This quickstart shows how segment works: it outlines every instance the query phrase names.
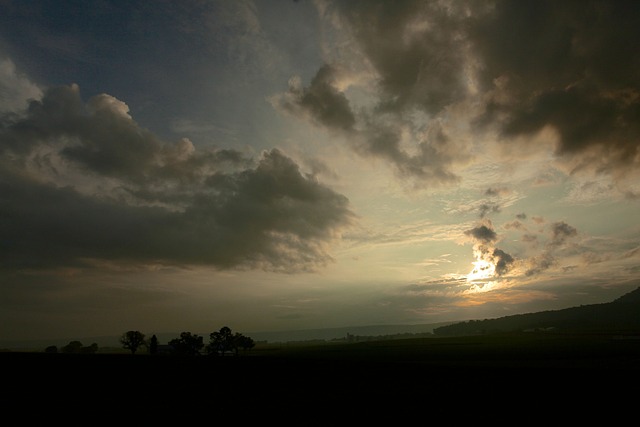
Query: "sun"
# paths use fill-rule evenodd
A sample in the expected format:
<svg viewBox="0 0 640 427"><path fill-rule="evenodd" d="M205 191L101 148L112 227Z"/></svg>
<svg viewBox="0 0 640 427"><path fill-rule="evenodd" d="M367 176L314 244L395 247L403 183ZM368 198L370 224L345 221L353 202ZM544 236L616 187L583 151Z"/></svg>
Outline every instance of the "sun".
<svg viewBox="0 0 640 427"><path fill-rule="evenodd" d="M473 281L489 279L495 275L495 264L486 260L480 259L472 263L474 267L471 272L467 276L467 282L473 282Z"/></svg>

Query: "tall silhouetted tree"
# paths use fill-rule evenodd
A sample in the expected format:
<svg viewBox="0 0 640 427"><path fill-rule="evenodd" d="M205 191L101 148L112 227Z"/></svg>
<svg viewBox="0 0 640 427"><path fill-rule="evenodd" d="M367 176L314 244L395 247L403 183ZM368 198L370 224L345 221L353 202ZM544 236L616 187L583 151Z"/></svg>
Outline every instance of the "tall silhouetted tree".
<svg viewBox="0 0 640 427"><path fill-rule="evenodd" d="M192 334L189 332L183 332L180 334L180 338L172 339L169 343L173 348L174 354L180 355L193 356L197 355L204 346L203 337L201 337L196 334Z"/></svg>
<svg viewBox="0 0 640 427"><path fill-rule="evenodd" d="M138 331L127 331L120 337L120 342L124 348L129 350L133 356L140 347L146 345L145 335Z"/></svg>

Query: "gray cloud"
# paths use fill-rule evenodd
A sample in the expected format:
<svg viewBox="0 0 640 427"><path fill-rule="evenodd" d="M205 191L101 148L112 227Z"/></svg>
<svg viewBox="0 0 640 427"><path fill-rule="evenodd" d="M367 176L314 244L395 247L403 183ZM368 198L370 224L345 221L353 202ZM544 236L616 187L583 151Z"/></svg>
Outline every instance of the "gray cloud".
<svg viewBox="0 0 640 427"><path fill-rule="evenodd" d="M288 101L280 104L283 109L304 114L306 118L330 129L347 132L352 142L356 128L358 137L353 146L361 155L381 157L389 161L403 177L417 178L427 185L449 184L459 181L455 166L469 158L470 153L449 137L439 119L451 115L456 106L465 105L475 112L466 117L477 133L497 130L506 144L522 137L529 142L542 129L555 129L559 139L555 154L573 171L587 170L609 173L616 178L637 170L639 159L635 154L640 146L640 56L636 48L640 41L640 4L633 1L606 2L590 1L553 1L429 2L408 0L403 2L367 1L335 1L323 4L323 14L349 35L357 55L362 55L375 77L374 105L356 113L346 94L334 84L336 67L347 66L348 59L321 67L307 88L302 88L299 81L287 92ZM400 148L400 129L415 121L416 111L424 115L423 126L437 130L426 137L412 136L420 154L410 154Z"/></svg>
<svg viewBox="0 0 640 427"><path fill-rule="evenodd" d="M577 229L563 221L551 223L549 230L549 236L544 249L541 254L528 260L528 266L525 275L531 276L542 272L557 264L556 254L568 240L578 235ZM530 243L537 243L537 236L534 235L524 234L522 237L523 241Z"/></svg>
<svg viewBox="0 0 640 427"><path fill-rule="evenodd" d="M529 267L525 272L525 276L532 276L540 273L552 267L557 262L555 258L550 252L545 252L540 255L528 260Z"/></svg>
<svg viewBox="0 0 640 427"><path fill-rule="evenodd" d="M360 153L385 159L391 163L400 177L415 179L419 182L415 186L449 184L459 182L459 177L451 171L452 165L464 157L460 155L457 144L452 143L447 132L439 122L435 121L430 124L425 132L416 136L414 153L410 153L402 148L401 143L403 128L399 123L400 117L385 118L377 115L366 120L364 129L356 136L357 148Z"/></svg>
<svg viewBox="0 0 640 427"><path fill-rule="evenodd" d="M416 130L411 122L400 115L386 111L360 111L357 115L352 109L346 95L335 87L334 82L337 71L333 66L325 64L318 72L307 88L296 78L291 79L288 92L270 98L272 104L282 111L307 120L345 138L353 149L363 156L381 158L389 162L402 178L415 178L422 182L420 186L427 184L434 185L457 182L460 178L450 170L452 165L467 158L461 154L459 145L451 142L446 130L439 121L433 121L424 129ZM408 128L414 136L415 151L410 152L404 149L401 145L403 135Z"/></svg>
<svg viewBox="0 0 640 427"><path fill-rule="evenodd" d="M563 244L568 238L577 236L577 230L573 227L566 223L562 221L551 224L551 239L549 244L553 246L558 246Z"/></svg>
<svg viewBox="0 0 640 427"><path fill-rule="evenodd" d="M492 259L495 265L497 275L502 275L509 271L515 260L511 255L498 248L495 248L492 253Z"/></svg>
<svg viewBox="0 0 640 427"><path fill-rule="evenodd" d="M483 65L480 80L487 91L494 90L494 95L486 105L483 122L497 124L505 137L532 135L550 125L559 135L558 155L571 160L575 169L588 167L611 173L614 168L631 169L637 167L637 158L631 155L638 150L640 138L640 57L636 46L640 43L640 4L632 1L609 2L583 1L556 2L552 1L520 2L498 1L490 11L477 17L470 26L469 34L479 58Z"/></svg>
<svg viewBox="0 0 640 427"><path fill-rule="evenodd" d="M491 187L486 190L485 190L484 194L488 196L498 196L507 195L511 192L508 188L504 187L498 187L500 188L495 187Z"/></svg>
<svg viewBox="0 0 640 427"><path fill-rule="evenodd" d="M444 4L436 2L406 1L398 3L381 2L359 2L345 1L336 3L341 19L352 29L351 33L360 45L362 50L375 69L379 77L380 97L380 108L395 111L416 107L434 115L446 107L463 99L467 95L465 69L465 42L460 19L466 6L461 3Z"/></svg>
<svg viewBox="0 0 640 427"><path fill-rule="evenodd" d="M418 187L457 183L461 179L453 169L456 164L467 161L469 157L465 145L452 138L449 131L438 116L448 107L465 99L468 94L468 77L466 71L466 42L459 17L465 8L464 4L445 5L434 2L407 1L399 3L338 1L325 4L325 14L332 17L339 27L347 32L357 47L358 55L363 55L375 75L374 104L355 111L344 92L340 92L328 77L333 77L329 71L341 65L345 70L350 69L345 63L321 67L309 86L303 89L294 86L275 104L285 111L295 112L331 130L341 132L355 150L363 156L381 158L387 161L402 179L409 179ZM427 123L416 123L413 116L417 111L429 115ZM409 134L411 150L402 144Z"/></svg>
<svg viewBox="0 0 640 427"><path fill-rule="evenodd" d="M276 104L281 108L289 113L306 115L318 124L333 129L347 131L353 130L355 118L345 94L335 88L336 69L327 63L320 68L308 87L302 87L301 83L297 78L290 79L288 92L283 96L276 99Z"/></svg>
<svg viewBox="0 0 640 427"><path fill-rule="evenodd" d="M471 236L480 243L484 244L488 244L497 241L497 235L495 231L491 228L485 225L481 225L475 228L465 231L465 235Z"/></svg>
<svg viewBox="0 0 640 427"><path fill-rule="evenodd" d="M481 204L479 208L480 212L479 214L480 218L484 218L487 214L492 213L498 213L502 210L501 209L500 205L493 203L483 203L485 204Z"/></svg>
<svg viewBox="0 0 640 427"><path fill-rule="evenodd" d="M506 229L511 229L526 230L526 226L521 222L518 220L514 220L514 221L507 223L506 223L502 226Z"/></svg>
<svg viewBox="0 0 640 427"><path fill-rule="evenodd" d="M48 89L41 100L32 101L24 116L8 115L0 121L0 193L2 197L0 233L2 237L0 266L5 269L87 265L98 260L137 263L204 264L220 268L260 268L284 271L310 270L331 261L327 246L353 219L347 199L301 171L294 161L278 150L266 151L255 161L234 150L196 150L189 140L184 139L175 144L166 143L138 125L130 116L126 104L104 93L83 103L78 87L73 85Z"/></svg>

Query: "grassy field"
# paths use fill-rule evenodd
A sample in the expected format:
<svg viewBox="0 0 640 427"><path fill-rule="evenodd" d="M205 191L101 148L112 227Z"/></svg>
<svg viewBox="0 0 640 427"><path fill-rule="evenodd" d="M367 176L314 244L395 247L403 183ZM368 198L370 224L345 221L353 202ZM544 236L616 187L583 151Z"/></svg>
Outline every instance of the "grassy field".
<svg viewBox="0 0 640 427"><path fill-rule="evenodd" d="M476 409L485 405L530 405L534 402L554 402L565 407L578 399L584 405L590 403L601 410L613 404L635 404L635 389L640 379L640 339L607 335L573 335L533 333L446 338L442 337L349 343L330 343L309 345L261 344L238 356L181 358L140 354L106 354L80 355L33 353L0 353L0 365L4 372L4 389L15 391L11 396L47 397L60 391L70 399L92 405L105 398L115 403L143 398L164 410L166 405L207 405L213 402L231 406L279 408L283 405L314 411L338 406L359 407L365 402L369 411L405 405L432 406L453 403Z"/></svg>
<svg viewBox="0 0 640 427"><path fill-rule="evenodd" d="M380 363L417 364L439 366L483 367L500 369L509 366L523 368L548 367L552 368L617 369L640 369L640 336L624 336L605 334L512 333L477 336L459 337L439 337L351 343L332 343L309 345L263 345L245 354L255 357L271 357L303 361L305 360Z"/></svg>
<svg viewBox="0 0 640 427"><path fill-rule="evenodd" d="M59 364L70 369L81 366L89 370L110 364L120 369L134 368L144 370L165 366L169 371L174 365L179 366L191 364L205 367L218 364L245 366L250 370L252 366L285 365L300 367L330 365L347 369L355 369L359 366L398 367L406 366L444 368L475 369L574 369L624 371L640 370L640 336L625 336L606 334L524 333L510 333L460 337L436 337L370 341L351 343L342 342L288 343L260 343L250 350L240 350L237 356L180 358L165 355L151 356L142 351L132 355L123 349L91 354L45 354L41 352L14 352L0 353L0 360L4 363L27 363L35 369L50 364Z"/></svg>

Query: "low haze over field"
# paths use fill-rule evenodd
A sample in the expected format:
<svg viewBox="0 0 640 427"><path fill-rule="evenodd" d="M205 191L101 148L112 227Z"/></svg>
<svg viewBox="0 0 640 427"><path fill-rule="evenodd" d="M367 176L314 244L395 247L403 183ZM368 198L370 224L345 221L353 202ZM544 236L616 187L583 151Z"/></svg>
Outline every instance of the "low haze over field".
<svg viewBox="0 0 640 427"><path fill-rule="evenodd" d="M640 1L194 1L22 1L0 0L0 339L117 335L127 330L208 333L226 326L237 332L321 328L381 324L413 324L487 318L611 301L640 285Z"/></svg>

